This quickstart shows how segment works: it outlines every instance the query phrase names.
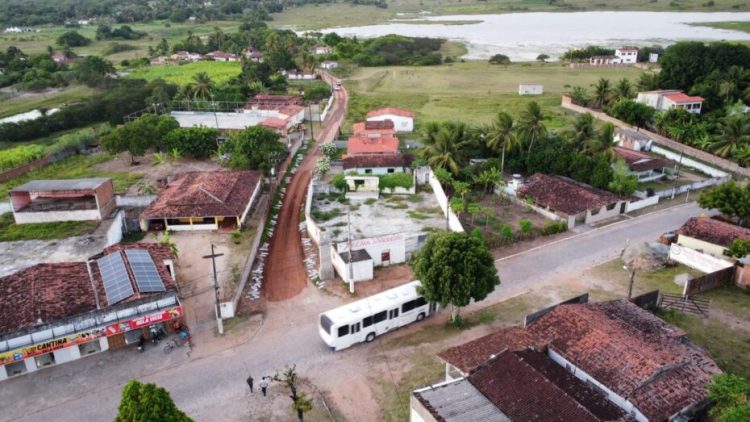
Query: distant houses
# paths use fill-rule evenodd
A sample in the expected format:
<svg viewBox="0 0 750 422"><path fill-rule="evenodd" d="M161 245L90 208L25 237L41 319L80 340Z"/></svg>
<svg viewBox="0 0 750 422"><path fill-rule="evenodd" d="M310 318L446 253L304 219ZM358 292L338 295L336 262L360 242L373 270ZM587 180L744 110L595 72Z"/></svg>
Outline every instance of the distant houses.
<svg viewBox="0 0 750 422"><path fill-rule="evenodd" d="M638 55L639 49L634 47L623 47L615 50L615 55L598 55L590 57L589 64L593 66L607 66L630 65L636 64Z"/></svg>
<svg viewBox="0 0 750 422"><path fill-rule="evenodd" d="M542 95L544 91L544 86L540 84L520 84L519 87L518 94L523 96L524 95Z"/></svg>
<svg viewBox="0 0 750 422"><path fill-rule="evenodd" d="M701 113L702 106L704 99L699 96L690 96L679 90L658 90L654 91L639 92L635 101L650 106L660 111L667 111L673 109L683 109L690 113L697 114Z"/></svg>
<svg viewBox="0 0 750 422"><path fill-rule="evenodd" d="M238 62L241 60L240 56L228 52L217 50L206 54L203 58L210 59L215 61L230 62Z"/></svg>

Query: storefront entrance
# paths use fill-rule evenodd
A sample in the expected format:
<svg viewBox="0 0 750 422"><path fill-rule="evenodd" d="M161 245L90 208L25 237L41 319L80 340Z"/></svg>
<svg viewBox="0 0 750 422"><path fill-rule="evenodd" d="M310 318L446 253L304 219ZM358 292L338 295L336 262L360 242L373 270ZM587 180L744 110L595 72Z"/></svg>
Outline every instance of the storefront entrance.
<svg viewBox="0 0 750 422"><path fill-rule="evenodd" d="M8 377L12 377L15 376L20 375L27 372L27 369L24 361L20 361L18 362L10 363L3 366L6 372Z"/></svg>

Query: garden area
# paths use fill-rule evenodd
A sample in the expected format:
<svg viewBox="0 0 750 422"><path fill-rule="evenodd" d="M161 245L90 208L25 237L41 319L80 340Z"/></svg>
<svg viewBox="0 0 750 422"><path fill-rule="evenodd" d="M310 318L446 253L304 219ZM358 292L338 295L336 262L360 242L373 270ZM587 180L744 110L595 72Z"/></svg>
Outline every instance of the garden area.
<svg viewBox="0 0 750 422"><path fill-rule="evenodd" d="M73 221L17 225L14 221L13 213L0 214L0 242L27 240L41 240L60 239L84 235L92 232L97 226L99 222L93 221Z"/></svg>

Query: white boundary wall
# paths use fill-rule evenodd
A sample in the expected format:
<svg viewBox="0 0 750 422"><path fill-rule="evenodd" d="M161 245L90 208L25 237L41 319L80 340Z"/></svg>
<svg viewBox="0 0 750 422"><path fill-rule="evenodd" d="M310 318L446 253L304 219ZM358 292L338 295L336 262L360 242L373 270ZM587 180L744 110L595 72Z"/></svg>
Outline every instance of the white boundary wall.
<svg viewBox="0 0 750 422"><path fill-rule="evenodd" d="M123 227L124 211L120 209L116 214L113 221L106 234L107 240L105 247L108 247L115 244L121 242L123 235Z"/></svg>
<svg viewBox="0 0 750 422"><path fill-rule="evenodd" d="M319 114L319 121L322 122L325 120L334 102L335 95L334 97L333 93L330 98L329 98L325 108L324 108L323 112Z"/></svg>
<svg viewBox="0 0 750 422"><path fill-rule="evenodd" d="M456 214L449 208L448 199L439 181L431 169L428 176L428 181L444 214L448 213L448 223L451 231L460 232L465 232Z"/></svg>
<svg viewBox="0 0 750 422"><path fill-rule="evenodd" d="M121 207L146 207L152 203L157 197L156 195L148 195L130 196L116 195L115 198L116 206Z"/></svg>
<svg viewBox="0 0 750 422"><path fill-rule="evenodd" d="M730 175L726 172L722 171L693 159L683 154L682 160L682 166L694 168L703 172L713 177L722 178ZM678 162L680 161L680 154L662 147L656 145L652 145L651 152L661 155L668 159Z"/></svg>
<svg viewBox="0 0 750 422"><path fill-rule="evenodd" d="M306 197L304 215L305 213L306 226L308 234L313 241L316 245L320 246L320 241L321 231L315 222L311 215L311 210L313 197L314 187L314 180L311 180L308 186L307 196Z"/></svg>
<svg viewBox="0 0 750 422"><path fill-rule="evenodd" d="M658 195L653 195L655 196L645 198L638 201L634 201L627 203L625 213L648 207L654 205L658 203L660 198Z"/></svg>

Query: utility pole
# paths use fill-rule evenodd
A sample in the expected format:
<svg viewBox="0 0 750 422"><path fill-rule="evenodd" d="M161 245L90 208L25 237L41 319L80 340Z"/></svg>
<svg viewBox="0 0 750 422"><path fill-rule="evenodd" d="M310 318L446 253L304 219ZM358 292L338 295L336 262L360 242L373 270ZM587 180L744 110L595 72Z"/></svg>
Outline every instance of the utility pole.
<svg viewBox="0 0 750 422"><path fill-rule="evenodd" d="M211 255L206 255L201 258L212 260L213 274L214 285L215 295L215 310L217 321L217 326L219 334L224 335L223 322L221 315L219 293L219 289L215 259L215 258L225 255L222 253L215 253L215 247L213 243L211 243Z"/></svg>
<svg viewBox="0 0 750 422"><path fill-rule="evenodd" d="M684 147L682 150L681 148L679 160L675 167L675 183L674 185L672 194L670 199L674 199L676 193L677 187L679 180L679 175L681 168L681 164L684 152Z"/></svg>
<svg viewBox="0 0 750 422"><path fill-rule="evenodd" d="M349 275L350 293L354 293L353 267L352 256L352 251L351 228L351 222L350 218L351 214L350 210L347 215L348 217L348 223L347 221L348 227L347 231L348 233L348 243L349 265Z"/></svg>

